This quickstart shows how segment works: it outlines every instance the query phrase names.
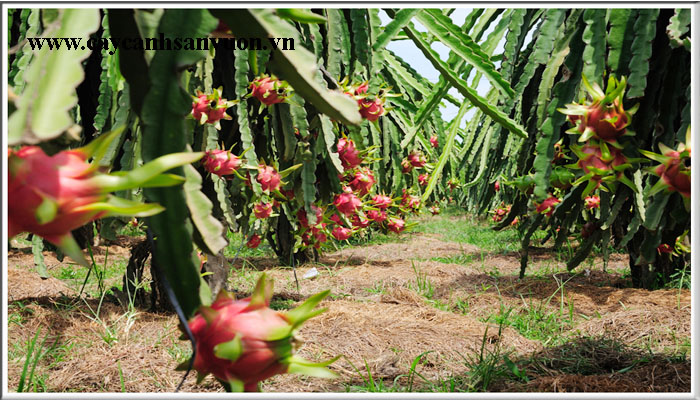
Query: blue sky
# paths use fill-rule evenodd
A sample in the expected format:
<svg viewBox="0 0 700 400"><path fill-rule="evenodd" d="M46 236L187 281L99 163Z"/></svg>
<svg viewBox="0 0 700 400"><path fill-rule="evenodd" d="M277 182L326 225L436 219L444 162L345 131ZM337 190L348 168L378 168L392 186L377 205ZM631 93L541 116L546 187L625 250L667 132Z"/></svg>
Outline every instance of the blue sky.
<svg viewBox="0 0 700 400"><path fill-rule="evenodd" d="M440 74L425 57L419 49L414 44L411 40L390 41L387 47L411 65L420 74L432 82L437 82ZM457 8L450 16L454 23L459 26L463 24L466 17L474 8ZM458 108L451 103L443 101L444 107L439 108L445 121L451 121L457 114ZM442 60L447 60L449 49L440 43L433 43L432 47L440 56ZM486 94L490 87L486 79L482 79L476 90L483 96ZM384 26L391 20L384 11L380 10L379 16L382 20ZM460 100L464 99L461 95L455 88L451 88L449 93ZM461 124L463 128L466 122L476 110L469 110ZM414 19L412 22L418 31L427 31L424 27ZM503 42L496 49L494 54L498 54L503 51ZM485 36L493 30L488 29Z"/></svg>

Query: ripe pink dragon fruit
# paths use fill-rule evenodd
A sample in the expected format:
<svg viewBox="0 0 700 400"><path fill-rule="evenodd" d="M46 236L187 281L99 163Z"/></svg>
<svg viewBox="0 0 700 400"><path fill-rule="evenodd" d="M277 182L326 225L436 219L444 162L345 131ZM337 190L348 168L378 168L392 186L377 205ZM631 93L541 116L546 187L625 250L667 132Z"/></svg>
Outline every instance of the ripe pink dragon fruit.
<svg viewBox="0 0 700 400"><path fill-rule="evenodd" d="M585 208L590 210L595 208L599 208L600 206L600 197L596 195L592 196L589 196L585 198Z"/></svg>
<svg viewBox="0 0 700 400"><path fill-rule="evenodd" d="M258 167L258 173L256 179L260 184L264 192L271 192L275 191L279 189L281 184L281 177L274 167L261 164Z"/></svg>
<svg viewBox="0 0 700 400"><path fill-rule="evenodd" d="M496 192L499 192L500 190L500 185L499 181L496 181L494 184L494 188Z"/></svg>
<svg viewBox="0 0 700 400"><path fill-rule="evenodd" d="M261 237L257 234L255 234L251 236L250 237L246 244L247 247L253 249L257 248L260 245L261 241Z"/></svg>
<svg viewBox="0 0 700 400"><path fill-rule="evenodd" d="M256 204L255 204L253 209L255 217L259 219L263 219L267 218L271 215L272 211L272 203L261 202Z"/></svg>
<svg viewBox="0 0 700 400"><path fill-rule="evenodd" d="M587 144L581 147L577 146L571 147L575 154L579 157L579 161L575 165L579 168L583 169L585 175L574 182L573 185L577 185L584 181L589 180L588 184L582 195L587 196L591 191L597 189L603 181L617 180L636 190L634 184L625 177L623 171L631 166L630 161L624 155L621 150L611 146L607 146L603 141L599 143L591 139Z"/></svg>
<svg viewBox="0 0 700 400"><path fill-rule="evenodd" d="M336 375L326 368L334 359L324 363L314 364L294 354L296 340L293 335L303 322L325 310L311 310L328 295L329 291L322 292L310 297L300 306L285 313L272 310L269 305L273 292L273 283L262 274L251 296L237 301L234 294L222 290L210 306L201 306L196 314L189 322L189 327L195 339L196 349L193 366L198 373L198 384L207 375L211 373L218 379L227 384L232 391L243 391L252 392L258 390L258 383L275 375L286 373L299 373L320 377L336 377ZM185 361L178 369L186 368L190 361Z"/></svg>
<svg viewBox="0 0 700 400"><path fill-rule="evenodd" d="M359 100L358 99L359 111L361 116L371 122L378 120L385 112L383 104L383 101L377 98L377 99L372 100L368 98L364 98Z"/></svg>
<svg viewBox="0 0 700 400"><path fill-rule="evenodd" d="M549 218L553 214L556 204L560 203L560 199L550 195L550 198L545 199L541 204L535 203L536 207L536 212L546 214Z"/></svg>
<svg viewBox="0 0 700 400"><path fill-rule="evenodd" d="M661 254L669 254L673 253L673 249L669 244L661 243L657 248L658 253Z"/></svg>
<svg viewBox="0 0 700 400"><path fill-rule="evenodd" d="M97 174L96 168L86 162L88 157L84 152L73 150L63 151L53 156L47 156L39 146L30 146L22 148L16 152L9 150L8 211L8 232L9 238L23 231L32 232L57 245L73 230L106 214L107 212L85 208L91 204L105 201L107 196L92 178Z"/></svg>
<svg viewBox="0 0 700 400"><path fill-rule="evenodd" d="M342 226L343 224L343 222L341 218L338 214L332 214L329 218L332 222L338 225Z"/></svg>
<svg viewBox="0 0 700 400"><path fill-rule="evenodd" d="M690 175L691 173L690 166L685 163L690 161L690 155L691 149L685 144L681 143L676 151L661 143L657 144L662 154L658 154L640 149L640 153L651 159L661 163L662 164L646 169L650 172L656 175L661 179L650 189L649 196L664 190L671 192L675 191L679 193L684 197L684 202L690 199L691 184ZM689 134L685 142L690 143Z"/></svg>
<svg viewBox="0 0 700 400"><path fill-rule="evenodd" d="M399 218L390 218L387 225L389 230L393 232L398 234L402 232L405 228L405 222L403 219Z"/></svg>
<svg viewBox="0 0 700 400"><path fill-rule="evenodd" d="M381 209L385 209L392 205L392 200L389 196L383 195L376 195L372 197L372 201L373 205Z"/></svg>
<svg viewBox="0 0 700 400"><path fill-rule="evenodd" d="M406 174L411 173L412 169L413 171L413 166L410 161L406 158L404 158L401 162L402 169L402 173Z"/></svg>
<svg viewBox="0 0 700 400"><path fill-rule="evenodd" d="M366 94L369 88L369 82L363 82L363 83L356 87L354 91L354 95L361 95Z"/></svg>
<svg viewBox="0 0 700 400"><path fill-rule="evenodd" d="M626 134L632 134L626 130L631 121L631 116L634 111L625 111L622 105L626 81L624 77L618 82L612 75L608 82L608 86L605 93L596 82L592 87L584 76L582 80L592 102L585 104L569 104L563 109L557 110L567 115L569 120L574 126L567 133L580 134L579 142L585 142L592 138L604 141L617 146L618 139Z"/></svg>
<svg viewBox="0 0 700 400"><path fill-rule="evenodd" d="M366 213L368 219L378 223L380 223L386 220L387 218L387 212L384 210L368 210Z"/></svg>
<svg viewBox="0 0 700 400"><path fill-rule="evenodd" d="M349 215L354 213L356 209L362 205L362 203L356 195L352 193L344 193L336 195L333 204L337 207L338 211L346 215Z"/></svg>
<svg viewBox="0 0 700 400"><path fill-rule="evenodd" d="M433 148L438 148L439 145L438 138L436 135L432 135L429 140Z"/></svg>
<svg viewBox="0 0 700 400"><path fill-rule="evenodd" d="M251 95L257 99L266 106L283 102L290 96L290 92L287 83L280 80L273 76L266 76L264 75L253 80L250 85Z"/></svg>
<svg viewBox="0 0 700 400"><path fill-rule="evenodd" d="M358 192L359 196L363 196L367 194L371 190L372 186L376 183L373 173L369 168L365 167L359 169L354 172L353 179L349 183L350 187L352 187L354 191Z"/></svg>
<svg viewBox="0 0 700 400"><path fill-rule="evenodd" d="M351 225L357 228L365 228L370 225L370 220L362 218L358 214L354 214L351 218Z"/></svg>
<svg viewBox="0 0 700 400"><path fill-rule="evenodd" d="M321 228L313 227L311 228L311 232L315 240L314 247L318 249L322 243L326 242L327 240L327 236L323 231L322 229L325 229L326 225L327 224L324 223L320 224Z"/></svg>
<svg viewBox="0 0 700 400"><path fill-rule="evenodd" d="M420 174L418 177L418 181L420 186L427 186L430 176L429 174Z"/></svg>
<svg viewBox="0 0 700 400"><path fill-rule="evenodd" d="M346 240L350 237L352 233L352 229L344 227L338 226L334 228L332 232L332 236L337 240L341 241L342 240Z"/></svg>
<svg viewBox="0 0 700 400"><path fill-rule="evenodd" d="M355 147L354 143L351 139L343 138L345 137L339 139L337 146L338 154L341 161L342 166L347 169L355 168L361 164L362 160L360 157L359 152Z"/></svg>
<svg viewBox="0 0 700 400"><path fill-rule="evenodd" d="M231 175L241 166L242 160L227 150L207 150L201 162L207 172L220 176Z"/></svg>
<svg viewBox="0 0 700 400"><path fill-rule="evenodd" d="M203 125L206 123L214 124L217 129L220 129L219 121L222 119L231 120L232 118L225 113L227 109L234 105L234 102L225 99L221 97L222 87L214 90L212 94L207 95L200 91L197 91L197 96L193 96L192 110L191 114L193 118Z"/></svg>
<svg viewBox="0 0 700 400"><path fill-rule="evenodd" d="M407 158L413 167L420 168L424 166L426 164L427 160L424 154L419 151L412 151L408 156Z"/></svg>
<svg viewBox="0 0 700 400"><path fill-rule="evenodd" d="M8 236L12 237L22 232L31 232L60 247L65 254L86 267L90 266L71 234L72 230L99 218L111 216L128 216L147 217L161 212L164 208L156 204L144 204L111 196L109 192L140 187L172 186L183 183L182 177L163 173L172 168L198 161L204 153L176 153L158 158L132 171L116 174L99 173L98 164L91 164L86 161L116 138L119 130L102 135L82 148L62 151L51 156L46 155L40 147L34 146L23 147L16 151L10 149L8 153Z"/></svg>
<svg viewBox="0 0 700 400"><path fill-rule="evenodd" d="M297 213L297 218L299 221L301 226L305 228L309 228L310 227L306 211L302 207ZM311 208L315 215L316 219L316 225L322 221L323 217L323 209L313 205L312 204Z"/></svg>
<svg viewBox="0 0 700 400"><path fill-rule="evenodd" d="M419 209L421 205L421 198L417 196L409 194L405 189L404 189L402 197L402 201L401 204L406 207L410 209L413 209L414 211Z"/></svg>
<svg viewBox="0 0 700 400"><path fill-rule="evenodd" d="M499 222L510 212L511 206L512 205L505 206L504 207L502 203L502 206L494 210L494 214L493 218L492 218L494 222Z"/></svg>

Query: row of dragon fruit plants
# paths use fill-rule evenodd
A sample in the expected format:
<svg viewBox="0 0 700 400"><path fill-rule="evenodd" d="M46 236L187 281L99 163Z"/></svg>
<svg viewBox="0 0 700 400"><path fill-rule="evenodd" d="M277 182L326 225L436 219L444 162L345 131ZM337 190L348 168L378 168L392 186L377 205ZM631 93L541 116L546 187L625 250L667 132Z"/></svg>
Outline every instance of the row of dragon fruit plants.
<svg viewBox="0 0 700 400"><path fill-rule="evenodd" d="M256 390L258 382L280 372L294 372L330 377L327 363L313 364L292 354L291 339L301 323L321 311L313 309L329 292L314 295L296 309L283 314L268 309L273 284L262 276L250 299L236 300L224 290L214 297L201 275L197 250L217 256L227 244L225 231L240 231L248 248L267 240L283 262L299 262L337 241L375 229L400 233L407 228L406 218L424 208L438 214L440 201L449 195L470 211L483 212L501 203L494 216L501 228L514 223L523 235L523 275L530 238L536 229L548 229L558 247L580 226L581 246L568 265L574 269L594 246L622 234L617 246L636 246L630 268L666 278L687 261L690 144L685 137L689 124L689 76L689 10L473 10L459 27L449 17L451 10L384 9L391 21L382 27L378 9L274 10L24 10L11 10L10 104L9 137L9 234L29 232L52 243L77 262L89 266L70 231L99 218L106 237L134 215L144 218L154 248L153 261L172 293L185 333L197 351L184 368L194 367L201 378L210 372L229 390ZM61 52L31 51L22 39L34 36L152 37L158 31L181 37L287 37L302 45L294 49L177 51L133 49ZM436 85L429 82L385 46L392 40L411 40L442 75ZM455 119L446 124L437 108L444 100L460 107ZM451 49L446 62L430 46L437 41ZM484 76L492 88L485 97L473 89ZM661 52L666 63L650 66L649 59ZM647 171L640 166L652 158L661 164ZM470 108L476 111L464 129L460 124ZM465 98L463 102L447 93L452 86ZM504 42L504 53L494 58L498 42ZM572 135L561 135L568 117ZM413 19L427 29L427 33L416 30ZM662 144L680 142L674 150ZM570 169L559 165L571 159Z"/></svg>

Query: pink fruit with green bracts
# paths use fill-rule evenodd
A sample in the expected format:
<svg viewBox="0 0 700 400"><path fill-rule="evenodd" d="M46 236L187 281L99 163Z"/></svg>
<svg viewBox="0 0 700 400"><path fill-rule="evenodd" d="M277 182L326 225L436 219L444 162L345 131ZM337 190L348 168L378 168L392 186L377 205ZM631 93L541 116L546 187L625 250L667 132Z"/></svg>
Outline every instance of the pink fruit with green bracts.
<svg viewBox="0 0 700 400"><path fill-rule="evenodd" d="M241 159L234 155L230 151L224 150L207 150L201 162L207 172L220 176L230 175L240 168L242 161Z"/></svg>
<svg viewBox="0 0 700 400"><path fill-rule="evenodd" d="M254 215L259 219L263 219L267 218L271 215L272 211L272 204L270 203L261 202L254 205L253 212L254 210Z"/></svg>
<svg viewBox="0 0 700 400"><path fill-rule="evenodd" d="M281 177L279 173L274 167L261 164L258 167L258 173L256 179L260 184L263 191L268 192L276 191L280 188L281 182Z"/></svg>
<svg viewBox="0 0 700 400"><path fill-rule="evenodd" d="M219 380L229 385L233 391L256 391L259 382L278 374L289 373L299 373L322 377L336 377L333 373L324 367L334 360L325 363L313 364L293 354L295 341L294 333L304 321L325 310L311 310L324 298L328 295L329 290L312 296L296 309L283 313L270 309L269 304L272 294L272 280L267 280L264 273L258 281L251 297L239 300L231 293L222 290L210 306L201 306L195 316L188 322L196 343L196 350L193 366L198 373L198 382L211 373ZM189 360L177 368L186 368Z"/></svg>
<svg viewBox="0 0 700 400"><path fill-rule="evenodd" d="M288 91L286 84L274 77L266 76L261 76L252 81L250 85L251 95L256 98L262 103L267 106L284 102L290 94Z"/></svg>
<svg viewBox="0 0 700 400"><path fill-rule="evenodd" d="M413 167L420 168L424 166L427 162L425 155L418 151L414 151L409 154L407 158L410 163Z"/></svg>
<svg viewBox="0 0 700 400"><path fill-rule="evenodd" d="M122 171L112 174L101 172L97 163L87 163L90 158L98 160L121 131L116 130L101 135L85 146L77 149L62 151L50 156L37 146L27 146L15 151L10 149L8 153L8 233L10 237L23 232L30 232L43 238L58 246L69 257L86 267L90 266L70 231L99 218L110 216L131 216L144 217L154 215L162 211L163 207L157 204L146 204L112 196L110 192L141 187L161 187L177 185L184 181L183 177L163 173L169 169L198 161L204 153L172 153L153 160L131 171Z"/></svg>
<svg viewBox="0 0 700 400"><path fill-rule="evenodd" d="M387 218L387 212L384 210L368 210L366 213L368 219L378 223L380 223L386 220Z"/></svg>
<svg viewBox="0 0 700 400"><path fill-rule="evenodd" d="M253 249L257 248L261 242L261 238L258 234L253 234L249 239L246 244L247 247Z"/></svg>
<svg viewBox="0 0 700 400"><path fill-rule="evenodd" d="M370 225L370 220L368 219L363 218L357 214L353 214L351 218L351 225L357 228L365 228Z"/></svg>
<svg viewBox="0 0 700 400"><path fill-rule="evenodd" d="M306 211L302 207L297 213L297 218L299 221L301 226L305 228L309 228L310 227ZM323 209L312 205L311 210L313 211L316 218L316 225L322 222L323 216Z"/></svg>
<svg viewBox="0 0 700 400"><path fill-rule="evenodd" d="M343 225L343 222L341 218L338 214L333 214L329 217L329 221L330 220L334 223L341 226Z"/></svg>
<svg viewBox="0 0 700 400"><path fill-rule="evenodd" d="M354 143L351 139L343 138L345 137L339 139L337 146L337 150L341 161L342 166L347 169L355 168L361 164L362 160L359 154L359 152L356 148Z"/></svg>
<svg viewBox="0 0 700 400"><path fill-rule="evenodd" d="M369 82L363 82L363 83L356 87L354 91L354 95L361 95L366 94L369 88Z"/></svg>
<svg viewBox="0 0 700 400"><path fill-rule="evenodd" d="M392 200L389 196L383 195L376 195L372 197L372 203L377 207L381 209L385 209L392 205Z"/></svg>
<svg viewBox="0 0 700 400"><path fill-rule="evenodd" d="M546 199L541 203L535 203L536 208L536 212L544 214L549 217L553 214L556 204L560 203L560 199L553 196Z"/></svg>
<svg viewBox="0 0 700 400"><path fill-rule="evenodd" d="M438 148L439 145L438 138L436 135L432 135L429 140L432 147L437 148Z"/></svg>
<svg viewBox="0 0 700 400"><path fill-rule="evenodd" d="M426 174L420 174L418 177L418 181L420 186L427 186L429 181L430 175Z"/></svg>
<svg viewBox="0 0 700 400"><path fill-rule="evenodd" d="M36 234L57 245L73 230L93 220L100 218L106 212L86 209L87 205L105 201L107 197L100 186L91 178L97 175L97 170L87 163L88 156L83 152L75 150L63 151L49 157L38 146L28 146L16 151L10 150L8 164L8 236L11 237L24 231Z"/></svg>
<svg viewBox="0 0 700 400"><path fill-rule="evenodd" d="M595 196L590 196L585 198L585 208L590 210L595 208L599 208L600 206L600 198L601 197L593 195Z"/></svg>
<svg viewBox="0 0 700 400"><path fill-rule="evenodd" d="M621 150L613 146L609 146L605 143L592 140L583 146L571 146L572 151L578 156L579 160L574 167L582 169L585 175L577 179L573 184L575 186L585 181L589 181L582 195L582 199L592 191L600 187L602 182L609 182L618 181L628 186L636 192L637 188L628 178L624 176L624 170L631 167L631 161L623 154Z"/></svg>
<svg viewBox="0 0 700 400"><path fill-rule="evenodd" d="M369 168L365 167L357 169L352 176L352 180L350 180L349 185L356 192L361 196L366 195L370 191L372 187L376 182L373 172Z"/></svg>
<svg viewBox="0 0 700 400"><path fill-rule="evenodd" d="M608 82L608 86L605 93L596 82L591 86L584 76L582 80L590 99L590 103L582 104L569 104L563 109L557 109L567 115L569 120L574 126L567 133L580 134L579 142L585 142L591 139L597 139L618 146L617 142L620 137L631 134L627 129L631 121L631 112L624 110L623 105L624 91L626 84L625 78L618 82L612 75Z"/></svg>
<svg viewBox="0 0 700 400"><path fill-rule="evenodd" d="M413 171L413 166L410 161L406 158L405 158L401 161L402 173L406 174L411 173L412 169Z"/></svg>
<svg viewBox="0 0 700 400"><path fill-rule="evenodd" d="M356 195L352 193L342 193L336 195L333 204L337 207L338 211L346 215L349 215L354 213L356 209L362 205L362 203Z"/></svg>
<svg viewBox="0 0 700 400"><path fill-rule="evenodd" d="M432 215L436 215L440 214L441 211L439 207L440 206L434 205L430 207L429 206L429 211L430 211Z"/></svg>
<svg viewBox="0 0 700 400"><path fill-rule="evenodd" d="M389 230L393 232L398 234L402 232L405 228L405 222L403 219L399 218L390 218L388 221L387 226Z"/></svg>
<svg viewBox="0 0 700 400"><path fill-rule="evenodd" d="M383 104L383 101L377 98L373 100L368 98L365 98L358 100L359 110L361 116L371 122L378 120L385 112Z"/></svg>
<svg viewBox="0 0 700 400"><path fill-rule="evenodd" d="M340 241L343 240L347 240L352 234L352 229L344 227L338 226L333 229L331 234L335 239Z"/></svg>
<svg viewBox="0 0 700 400"><path fill-rule="evenodd" d="M193 96L193 101L191 114L193 118L203 125L203 124L207 123L215 125L216 129L220 129L219 121L222 119L231 120L232 118L226 114L226 110L234 105L235 102L227 100L221 97L222 89L223 88L213 89L213 93L207 95L200 91L197 91L197 96Z"/></svg>
<svg viewBox="0 0 700 400"><path fill-rule="evenodd" d="M689 164L690 160L690 148L684 144L680 144L677 150L674 150L659 142L659 148L663 154L658 154L640 149L640 153L660 163L659 165L647 169L661 179L653 186L649 193L651 195L655 194L663 190L680 193L685 199L690 199L691 189L691 183L690 176L691 172Z"/></svg>
<svg viewBox="0 0 700 400"><path fill-rule="evenodd" d="M669 254L673 253L673 248L668 244L662 243L664 244L659 245L657 248L658 253L660 254L664 253L665 254Z"/></svg>

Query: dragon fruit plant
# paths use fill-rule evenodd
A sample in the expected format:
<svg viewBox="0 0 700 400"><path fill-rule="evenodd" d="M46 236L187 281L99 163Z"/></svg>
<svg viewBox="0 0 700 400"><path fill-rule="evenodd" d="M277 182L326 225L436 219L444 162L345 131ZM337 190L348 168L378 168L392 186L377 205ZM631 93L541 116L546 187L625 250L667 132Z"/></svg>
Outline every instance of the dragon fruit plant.
<svg viewBox="0 0 700 400"><path fill-rule="evenodd" d="M174 153L162 156L131 171L110 174L101 172L97 162L120 131L116 130L111 133L105 133L84 147L62 151L50 157L38 146L25 146L15 151L10 149L8 155L8 236L12 237L22 232L29 232L42 237L60 248L63 252L82 265L89 266L70 231L97 219L113 216L130 216L145 217L160 213L164 208L157 204L145 204L110 195L111 192L140 187L164 187L178 185L184 182L184 177L163 173L173 168L198 161L204 153Z"/></svg>
<svg viewBox="0 0 700 400"><path fill-rule="evenodd" d="M188 324L196 343L193 367L197 372L197 383L201 383L207 375L212 374L227 390L235 392L257 392L259 382L278 374L293 373L326 378L333 378L338 376L326 367L337 359L337 357L323 363L313 363L294 354L298 344L295 333L305 321L325 311L327 309L313 309L331 292L327 290L310 297L299 306L286 312L275 311L269 307L273 292L273 281L263 273L259 279L250 297L238 300L233 293L221 290L212 304L200 306L195 315L190 319ZM178 370L186 369L192 360L188 360L178 366Z"/></svg>

